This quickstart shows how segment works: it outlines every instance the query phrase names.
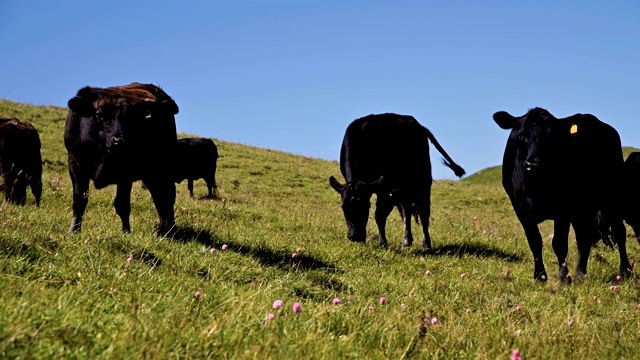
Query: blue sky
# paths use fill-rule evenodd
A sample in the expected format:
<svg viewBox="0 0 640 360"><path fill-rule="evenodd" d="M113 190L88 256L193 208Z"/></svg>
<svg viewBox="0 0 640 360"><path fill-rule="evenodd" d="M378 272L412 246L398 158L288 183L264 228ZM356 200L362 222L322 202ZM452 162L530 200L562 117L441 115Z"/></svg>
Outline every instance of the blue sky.
<svg viewBox="0 0 640 360"><path fill-rule="evenodd" d="M373 113L393 112L412 115L433 132L445 149L469 174L500 163L508 134L492 121L492 114L502 109L521 116L531 107L542 106L558 117L590 112L619 130L624 145L640 147L640 1L606 1L270 1L22 1L0 0L0 98L40 105L64 106L79 88L87 85L105 87L139 81L161 85L179 104L178 131L337 161L345 128L352 120ZM454 178L452 171L439 164L437 150L431 147L434 178Z"/></svg>

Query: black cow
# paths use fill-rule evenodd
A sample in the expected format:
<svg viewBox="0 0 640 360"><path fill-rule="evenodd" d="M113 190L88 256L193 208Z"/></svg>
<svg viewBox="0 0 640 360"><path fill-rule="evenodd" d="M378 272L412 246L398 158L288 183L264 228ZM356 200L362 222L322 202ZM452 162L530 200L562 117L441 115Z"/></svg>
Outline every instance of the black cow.
<svg viewBox="0 0 640 360"><path fill-rule="evenodd" d="M625 187L624 194L625 212L624 216L625 220L632 228L638 241L640 242L640 152L634 152L629 155L624 164L624 171Z"/></svg>
<svg viewBox="0 0 640 360"><path fill-rule="evenodd" d="M386 219L393 209L394 205L398 207L404 224L403 246L410 246L413 241L411 230L411 214L419 215L424 234L423 245L425 249L431 248L431 241L428 231L430 211L430 198L432 182L431 165L429 153L429 140L433 143L440 153L445 157L444 164L452 169L459 178L466 172L451 159L428 129L424 128L414 117L387 113L389 114L371 115L353 121L347 128L342 145L340 159L340 170L346 180L346 184L341 184L331 175L329 184L342 196L342 206L348 230L348 238L353 241L364 242L366 238L366 227L368 220L371 195L377 193L375 218L379 231L379 245L384 247L387 243L385 231Z"/></svg>
<svg viewBox="0 0 640 360"><path fill-rule="evenodd" d="M86 87L79 90L76 96L68 101L69 110L63 139L68 152L69 171L73 185L73 217L69 233L81 230L83 216L88 200L90 179L98 190L111 184L117 184L117 192L114 202L115 209L122 221L123 232L130 232L130 195L133 181L142 180L147 184L159 216L159 231L169 231L174 225L175 182L166 164L172 164L174 160L177 138L174 114L178 114L178 107L171 97L158 87L148 84L133 83L129 85L105 88Z"/></svg>
<svg viewBox="0 0 640 360"><path fill-rule="evenodd" d="M7 201L20 205L24 205L26 201L26 189L29 185L39 207L42 191L42 171L41 144L38 132L29 122L20 121L15 118L10 119L0 118L0 170L4 183L2 187Z"/></svg>
<svg viewBox="0 0 640 360"><path fill-rule="evenodd" d="M193 181L202 178L205 180L208 190L208 197L213 198L215 193L216 185L215 177L218 154L217 148L213 141L209 139L195 138L178 139L177 150L175 175L176 177L175 181L179 183L187 178L190 195L193 198Z"/></svg>
<svg viewBox="0 0 640 360"><path fill-rule="evenodd" d="M623 223L621 208L623 161L620 139L616 130L590 114L578 114L565 118L557 119L543 108L534 108L522 117L514 117L506 112L498 112L493 115L495 122L502 128L511 130L504 155L502 169L503 177L502 181L517 216L523 227L534 258L534 278L545 281L547 277L542 258L542 239L537 225L548 218L554 220L553 248L558 260L560 281L565 281L568 274L567 261L569 225L574 227L579 254L576 275L578 279L586 275L588 258L592 245L601 240L611 246L610 236L619 248L621 272L626 276L632 269L627 256L625 244L626 229Z"/></svg>

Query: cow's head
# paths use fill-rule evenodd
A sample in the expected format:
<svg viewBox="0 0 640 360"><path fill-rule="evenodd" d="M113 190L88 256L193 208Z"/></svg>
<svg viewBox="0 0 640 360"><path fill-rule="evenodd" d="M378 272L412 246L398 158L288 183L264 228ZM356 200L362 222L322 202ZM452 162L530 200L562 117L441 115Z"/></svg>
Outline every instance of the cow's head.
<svg viewBox="0 0 640 360"><path fill-rule="evenodd" d="M496 112L493 116L495 122L503 129L511 129L509 141L514 147L515 154L516 167L523 170L525 174L534 174L539 172L547 166L553 158L554 144L554 134L553 130L558 120L546 110L541 108L534 108L522 117L515 117L504 111Z"/></svg>
<svg viewBox="0 0 640 360"><path fill-rule="evenodd" d="M127 99L108 97L99 97L81 96L79 95L69 100L68 105L71 110L79 116L83 118L92 118L92 123L91 128L93 134L96 134L102 141L108 152L117 152L123 147L126 142L126 138L123 130L122 119L128 104Z"/></svg>
<svg viewBox="0 0 640 360"><path fill-rule="evenodd" d="M343 211L347 225L348 231L347 235L349 240L363 243L366 239L366 226L368 221L370 205L370 199L373 193L377 191L383 182L383 177L374 182L368 183L360 181L347 182L346 184L340 184L332 175L330 178L330 185L341 195Z"/></svg>
<svg viewBox="0 0 640 360"><path fill-rule="evenodd" d="M69 100L68 105L73 112L82 118L91 118L91 133L99 139L109 153L117 153L128 147L145 141L154 134L148 132L149 129L158 128L159 119L165 119L167 111L165 107L169 106L172 112L172 103L160 103L153 101L140 101L133 103L125 98L109 94L101 93L93 88L86 88L80 90L77 96Z"/></svg>

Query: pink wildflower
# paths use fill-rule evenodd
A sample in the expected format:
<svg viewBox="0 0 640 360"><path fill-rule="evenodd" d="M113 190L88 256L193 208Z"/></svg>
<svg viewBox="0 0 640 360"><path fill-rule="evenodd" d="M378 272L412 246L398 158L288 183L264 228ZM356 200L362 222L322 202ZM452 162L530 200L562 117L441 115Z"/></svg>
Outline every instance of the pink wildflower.
<svg viewBox="0 0 640 360"><path fill-rule="evenodd" d="M519 304L516 308L517 311L521 311L522 309L522 308Z"/></svg>
<svg viewBox="0 0 640 360"><path fill-rule="evenodd" d="M296 249L296 252L300 253L302 249L300 247Z"/></svg>
<svg viewBox="0 0 640 360"><path fill-rule="evenodd" d="M370 306L368 307L369 311L373 311L374 309L374 307L372 306Z"/></svg>
<svg viewBox="0 0 640 360"><path fill-rule="evenodd" d="M280 300L276 300L275 302L274 300L273 307L274 309L278 309L282 308L283 304L284 303Z"/></svg>
<svg viewBox="0 0 640 360"><path fill-rule="evenodd" d="M228 249L228 245L227 244L223 244L221 248L223 250L227 250Z"/></svg>
<svg viewBox="0 0 640 360"><path fill-rule="evenodd" d="M619 290L618 289L618 286L614 286L616 285L612 286L611 285L610 290L615 291Z"/></svg>
<svg viewBox="0 0 640 360"><path fill-rule="evenodd" d="M573 324L573 323L570 319L567 323L567 326L572 326Z"/></svg>
<svg viewBox="0 0 640 360"><path fill-rule="evenodd" d="M511 356L511 360L522 360L522 357L518 349L514 349L512 352Z"/></svg>
<svg viewBox="0 0 640 360"><path fill-rule="evenodd" d="M403 308L405 308L405 304L403 303L401 303L401 308L405 309Z"/></svg>
<svg viewBox="0 0 640 360"><path fill-rule="evenodd" d="M466 273L463 273L460 275L461 279L465 279L467 277Z"/></svg>
<svg viewBox="0 0 640 360"><path fill-rule="evenodd" d="M130 263L132 263L133 260L132 257L128 257L130 258L127 258L127 262Z"/></svg>
<svg viewBox="0 0 640 360"><path fill-rule="evenodd" d="M431 318L431 324L434 325L438 323L438 319L436 317L432 317L434 318Z"/></svg>
<svg viewBox="0 0 640 360"><path fill-rule="evenodd" d="M469 308L467 308L466 311L467 314L470 314L471 313L471 309Z"/></svg>
<svg viewBox="0 0 640 360"><path fill-rule="evenodd" d="M619 275L617 276L616 277L616 281L620 281L621 280L621 276Z"/></svg>
<svg viewBox="0 0 640 360"><path fill-rule="evenodd" d="M379 301L381 305L385 304L386 303L386 299L385 297L381 297Z"/></svg>
<svg viewBox="0 0 640 360"><path fill-rule="evenodd" d="M430 275L432 274L431 271L427 270L425 273L425 275L429 276Z"/></svg>
<svg viewBox="0 0 640 360"><path fill-rule="evenodd" d="M268 314L268 319L271 320L273 320L275 318L275 314L271 313Z"/></svg>
<svg viewBox="0 0 640 360"><path fill-rule="evenodd" d="M333 304L336 305L341 304L341 299L336 297L336 298L333 299Z"/></svg>
<svg viewBox="0 0 640 360"><path fill-rule="evenodd" d="M196 291L195 293L195 297L198 298L200 298L202 294L201 293L200 291Z"/></svg>
<svg viewBox="0 0 640 360"><path fill-rule="evenodd" d="M572 337L573 335L572 331L571 333L570 331L567 335L568 337Z"/></svg>
<svg viewBox="0 0 640 360"><path fill-rule="evenodd" d="M598 297L597 296L593 296L593 300L596 301L598 300Z"/></svg>
<svg viewBox="0 0 640 360"><path fill-rule="evenodd" d="M485 230L483 230L483 235L487 235L487 231Z"/></svg>
<svg viewBox="0 0 640 360"><path fill-rule="evenodd" d="M403 271L400 275L401 275L402 278L403 276L404 278L405 274Z"/></svg>
<svg viewBox="0 0 640 360"><path fill-rule="evenodd" d="M292 253L292 258L293 258L297 257L297 253Z"/></svg>
<svg viewBox="0 0 640 360"><path fill-rule="evenodd" d="M211 248L210 252L212 253L210 254L214 254L216 251L216 249L215 248Z"/></svg>
<svg viewBox="0 0 640 360"><path fill-rule="evenodd" d="M474 216L473 219L474 220L478 220L478 216Z"/></svg>
<svg viewBox="0 0 640 360"><path fill-rule="evenodd" d="M293 308L293 312L296 313L297 313L301 311L301 307L300 303L296 303L298 302L294 303Z"/></svg>

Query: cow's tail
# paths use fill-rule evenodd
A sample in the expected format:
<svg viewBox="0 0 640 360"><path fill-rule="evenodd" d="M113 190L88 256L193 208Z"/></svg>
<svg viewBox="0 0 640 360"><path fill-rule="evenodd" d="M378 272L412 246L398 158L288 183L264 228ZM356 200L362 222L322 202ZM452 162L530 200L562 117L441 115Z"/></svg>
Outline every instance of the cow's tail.
<svg viewBox="0 0 640 360"><path fill-rule="evenodd" d="M465 174L465 170L460 166L454 162L451 158L441 146L434 136L429 130L425 128L427 132L428 137L431 142L442 155L445 159L442 159L443 164L453 170L456 176L461 177Z"/></svg>

